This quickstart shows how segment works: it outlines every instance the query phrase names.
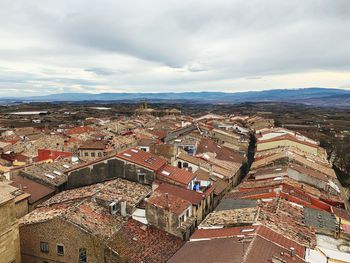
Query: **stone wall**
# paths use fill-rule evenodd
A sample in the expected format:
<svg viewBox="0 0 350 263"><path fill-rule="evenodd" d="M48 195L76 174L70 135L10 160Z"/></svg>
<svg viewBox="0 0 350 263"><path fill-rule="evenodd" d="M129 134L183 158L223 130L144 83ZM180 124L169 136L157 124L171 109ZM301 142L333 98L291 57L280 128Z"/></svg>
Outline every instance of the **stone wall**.
<svg viewBox="0 0 350 263"><path fill-rule="evenodd" d="M118 178L122 178L126 179L130 181L137 182L148 185L151 185L155 177L153 172L142 167L124 161L116 158L110 158L112 159L102 160L102 161L73 171L68 174L68 178L67 189L71 189L101 182L112 179Z"/></svg>
<svg viewBox="0 0 350 263"><path fill-rule="evenodd" d="M16 217L16 211L14 199L8 201L0 204L0 263L7 263L15 261L16 263L20 262L20 255L19 236L18 223Z"/></svg>
<svg viewBox="0 0 350 263"><path fill-rule="evenodd" d="M179 217L167 210L159 208L150 204L146 204L146 217L149 223L150 224L169 233L179 237L184 238L180 230L179 232Z"/></svg>
<svg viewBox="0 0 350 263"><path fill-rule="evenodd" d="M17 202L16 201L15 207L16 205L16 217L19 218L20 218L27 214L29 211L28 199L26 198L22 200L21 200Z"/></svg>
<svg viewBox="0 0 350 263"><path fill-rule="evenodd" d="M87 260L89 263L120 262L116 255L105 246L103 242L97 238L91 235L79 227L74 225L59 218L55 218L38 224L24 225L20 227L21 247L22 262L31 263L43 262L46 261L50 263L55 262L65 262L70 263L79 262L79 248L85 248L87 252ZM49 252L42 252L40 246L40 242L47 242L49 247ZM64 245L64 255L57 254L57 245Z"/></svg>

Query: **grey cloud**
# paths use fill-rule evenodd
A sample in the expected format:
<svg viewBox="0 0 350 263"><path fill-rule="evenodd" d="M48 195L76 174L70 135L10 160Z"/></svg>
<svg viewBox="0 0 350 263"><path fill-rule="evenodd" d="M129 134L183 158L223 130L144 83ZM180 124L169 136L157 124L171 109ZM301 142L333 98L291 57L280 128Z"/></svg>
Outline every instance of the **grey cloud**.
<svg viewBox="0 0 350 263"><path fill-rule="evenodd" d="M323 71L349 72L350 48L350 2L346 0L314 0L302 1L288 0L282 1L274 0L258 1L233 0L151 1L78 0L74 1L4 0L0 12L0 33L2 37L0 44L0 66L12 68L10 72L0 68L0 82L16 88L22 84L30 91L30 86L41 82L56 90L58 85L65 90L73 89L77 85L91 91L103 88L122 88L137 91L152 89L160 91L178 86L184 89L188 88L206 86L217 83L236 83L237 79L262 80L261 88L263 88L265 77L271 75ZM294 83L288 83L289 88Z"/></svg>

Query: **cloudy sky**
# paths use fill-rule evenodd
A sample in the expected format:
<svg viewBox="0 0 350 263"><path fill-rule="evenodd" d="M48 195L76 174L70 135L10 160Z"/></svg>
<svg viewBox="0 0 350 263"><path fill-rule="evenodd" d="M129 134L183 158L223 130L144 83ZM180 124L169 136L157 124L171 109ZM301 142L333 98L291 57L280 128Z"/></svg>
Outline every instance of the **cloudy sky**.
<svg viewBox="0 0 350 263"><path fill-rule="evenodd" d="M225 91L229 92L281 88L318 87L334 87L350 89L350 0L344 0L195 0L141 0L62 0L58 1L32 0L0 0L0 96L40 95L65 92L86 92L93 93L106 92Z"/></svg>

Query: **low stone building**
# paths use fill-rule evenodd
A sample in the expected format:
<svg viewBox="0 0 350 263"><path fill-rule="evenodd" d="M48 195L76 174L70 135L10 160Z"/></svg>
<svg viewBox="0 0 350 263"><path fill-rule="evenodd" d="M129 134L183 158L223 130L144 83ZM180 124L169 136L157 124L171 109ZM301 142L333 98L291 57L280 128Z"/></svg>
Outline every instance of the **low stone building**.
<svg viewBox="0 0 350 263"><path fill-rule="evenodd" d="M81 159L88 160L99 158L100 158L107 155L107 153L111 151L111 149L109 149L109 145L107 141L101 140L96 140L94 141L88 141L81 145L78 150L78 155Z"/></svg>
<svg viewBox="0 0 350 263"><path fill-rule="evenodd" d="M167 232L173 235L180 237L184 240L188 240L190 236L193 232L195 228L195 220L193 216L192 204L188 201L174 195L160 192L161 191L155 191L152 195L147 201L146 210L146 217L149 224L154 226Z"/></svg>
<svg viewBox="0 0 350 263"><path fill-rule="evenodd" d="M150 194L151 189L146 186L121 179L117 179L106 182L59 193L42 204L36 209L21 219L20 226L22 261L30 263L39 262L91 262L95 263L108 262L123 262L123 260L117 251L113 249L114 245L110 243L121 228L129 215L133 212L135 208L146 196Z"/></svg>
<svg viewBox="0 0 350 263"><path fill-rule="evenodd" d="M102 158L94 161L83 164L66 171L66 175L68 178L67 188L70 189L104 181L116 178L121 178L147 185L152 185L152 183L156 177L156 171L157 171L166 164L166 160L159 156L134 148L130 148L119 153L114 156Z"/></svg>
<svg viewBox="0 0 350 263"><path fill-rule="evenodd" d="M192 213L195 220L195 226L201 223L204 218L212 211L213 207L213 197L214 187L212 186L209 187L203 192L196 191L183 188L172 184L164 183L159 181L153 184L153 188L157 188L155 191L165 194L167 193L188 201L192 204Z"/></svg>

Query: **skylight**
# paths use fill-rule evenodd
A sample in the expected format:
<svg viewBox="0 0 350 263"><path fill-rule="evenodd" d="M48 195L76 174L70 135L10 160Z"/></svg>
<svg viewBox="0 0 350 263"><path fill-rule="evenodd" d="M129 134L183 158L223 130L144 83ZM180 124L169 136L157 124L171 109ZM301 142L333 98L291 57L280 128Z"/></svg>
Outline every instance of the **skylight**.
<svg viewBox="0 0 350 263"><path fill-rule="evenodd" d="M131 155L127 153L123 153L123 155L127 157L131 157Z"/></svg>
<svg viewBox="0 0 350 263"><path fill-rule="evenodd" d="M164 175L168 176L172 173L165 171L160 172Z"/></svg>
<svg viewBox="0 0 350 263"><path fill-rule="evenodd" d="M251 229L242 229L241 231L242 233L249 232L254 232L255 229L253 228Z"/></svg>
<svg viewBox="0 0 350 263"><path fill-rule="evenodd" d="M51 179L54 179L56 177L50 174L45 174L45 176Z"/></svg>

